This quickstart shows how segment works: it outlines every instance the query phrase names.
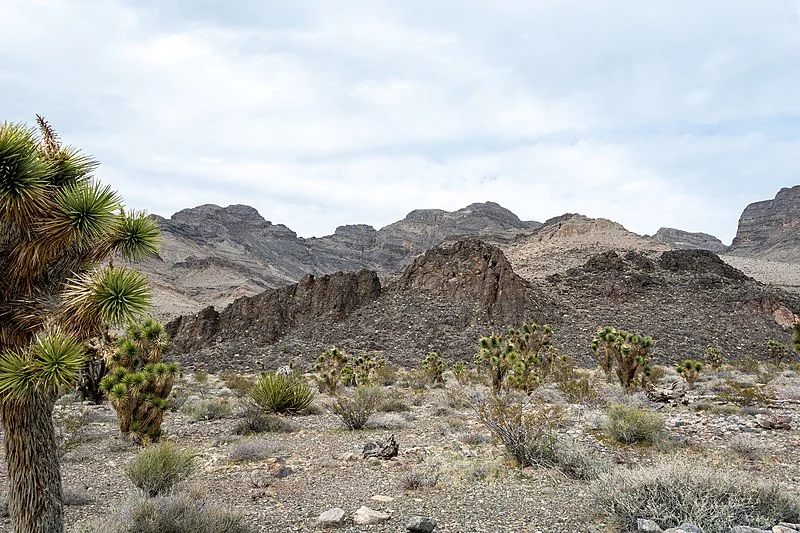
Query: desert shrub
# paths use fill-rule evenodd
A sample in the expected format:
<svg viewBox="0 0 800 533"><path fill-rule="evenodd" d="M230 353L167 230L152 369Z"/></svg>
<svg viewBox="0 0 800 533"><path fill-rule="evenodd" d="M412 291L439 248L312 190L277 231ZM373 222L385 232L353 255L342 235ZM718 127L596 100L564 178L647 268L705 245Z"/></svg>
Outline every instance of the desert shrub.
<svg viewBox="0 0 800 533"><path fill-rule="evenodd" d="M743 434L739 434L732 437L728 443L730 449L741 457L751 461L758 461L764 456L764 448L760 442L753 436Z"/></svg>
<svg viewBox="0 0 800 533"><path fill-rule="evenodd" d="M373 380L376 385L387 386L395 384L397 381L397 368L382 359L378 361L384 363L376 366L373 372Z"/></svg>
<svg viewBox="0 0 800 533"><path fill-rule="evenodd" d="M347 353L334 348L319 355L313 369L318 372L316 379L320 391L327 391L332 394L335 394L342 379L342 374L343 370L348 364L349 359ZM352 371L352 366L349 370Z"/></svg>
<svg viewBox="0 0 800 533"><path fill-rule="evenodd" d="M537 403L529 398L522 400L510 393L506 393L472 401L471 406L480 420L503 445L520 466L555 466L557 462L555 451L555 427L562 415L562 410L557 407Z"/></svg>
<svg viewBox="0 0 800 533"><path fill-rule="evenodd" d="M568 443L559 440L556 446L556 465L559 470L570 478L580 480L593 480L603 473L608 472L611 468L610 464L589 451L585 447L574 442Z"/></svg>
<svg viewBox="0 0 800 533"><path fill-rule="evenodd" d="M615 367L618 380L624 391L628 393L635 391L638 385L646 379L650 371L649 358L649 351L655 343L651 337L630 332L610 326L599 326L590 346L600 367L609 379Z"/></svg>
<svg viewBox="0 0 800 533"><path fill-rule="evenodd" d="M237 396L242 397L247 395L254 384L255 380L249 377L245 376L229 371L224 371L219 374L220 379L225 383L226 387L232 391Z"/></svg>
<svg viewBox="0 0 800 533"><path fill-rule="evenodd" d="M772 390L765 385L734 381L735 380L726 380L724 383L725 387L717 396L717 400L722 401L735 403L741 406L754 406L769 405L773 396Z"/></svg>
<svg viewBox="0 0 800 533"><path fill-rule="evenodd" d="M445 380L444 377L444 373L446 369L446 363L437 352L431 352L422 360L421 367L426 374L431 383L435 385L440 384L444 384Z"/></svg>
<svg viewBox="0 0 800 533"><path fill-rule="evenodd" d="M435 466L424 467L418 466L407 469L402 473L400 481L401 487L406 490L416 490L422 488L431 488L436 486L440 478L440 470Z"/></svg>
<svg viewBox="0 0 800 533"><path fill-rule="evenodd" d="M242 410L241 417L234 426L233 433L239 435L243 435L253 433L255 434L268 432L279 433L288 433L297 430L292 422L278 415L266 413L255 404L249 404Z"/></svg>
<svg viewBox="0 0 800 533"><path fill-rule="evenodd" d="M133 323L128 326L125 337L118 340L116 349L108 359L109 373L101 380L100 385L117 413L120 431L129 435L134 441L145 443L159 441L164 413L170 405L167 399L172 389L175 377L180 373L177 363L166 363L161 360L163 355L170 351L169 339L163 325L150 317L139 323Z"/></svg>
<svg viewBox="0 0 800 533"><path fill-rule="evenodd" d="M566 355L557 359L552 371L553 378L557 388L569 403L590 403L597 399L598 393L591 381L588 373L576 369L574 359Z"/></svg>
<svg viewBox="0 0 800 533"><path fill-rule="evenodd" d="M769 529L780 521L796 523L800 520L800 503L793 492L777 485L764 484L755 479L690 461L671 458L655 466L628 470L620 470L602 475L590 488L597 503L618 521L621 530L635 530L637 518L652 519L665 529L689 522L701 527L705 533L728 533L733 526L741 525Z"/></svg>
<svg viewBox="0 0 800 533"><path fill-rule="evenodd" d="M345 426L351 430L363 429L369 419L375 412L383 399L383 390L377 387L360 386L355 389L353 394L342 394L336 397L335 400L327 405L328 409L335 414L340 417Z"/></svg>
<svg viewBox="0 0 800 533"><path fill-rule="evenodd" d="M228 456L229 461L234 462L246 462L259 461L268 457L274 452L273 448L263 441L245 441L234 445L229 449Z"/></svg>
<svg viewBox="0 0 800 533"><path fill-rule="evenodd" d="M610 408L607 422L603 425L608 436L617 442L625 444L630 444L640 442L651 444L657 442L663 435L665 423L663 417L652 411L624 405L615 405Z"/></svg>
<svg viewBox="0 0 800 533"><path fill-rule="evenodd" d="M758 371L760 364L758 360L751 354L746 354L743 358L736 361L733 366L737 370L743 373L747 373L749 374Z"/></svg>
<svg viewBox="0 0 800 533"><path fill-rule="evenodd" d="M98 525L94 531L98 533L250 533L254 530L247 524L244 517L213 505L205 498L199 495L182 493L166 496L136 500L118 514Z"/></svg>
<svg viewBox="0 0 800 533"><path fill-rule="evenodd" d="M196 466L193 453L179 448L168 442L163 442L143 449L125 469L125 473L133 483L137 487L150 497L166 494L172 490L176 484L186 479L195 472Z"/></svg>
<svg viewBox="0 0 800 533"><path fill-rule="evenodd" d="M229 417L232 413L233 409L229 401L225 399L212 398L214 399L204 399L193 401L188 401L180 408L180 412L190 417L193 421L208 420L214 420Z"/></svg>
<svg viewBox="0 0 800 533"><path fill-rule="evenodd" d="M483 433L477 432L469 432L471 433L466 433L460 436L459 439L462 443L470 445L477 445L489 443L491 441L491 437Z"/></svg>
<svg viewBox="0 0 800 533"><path fill-rule="evenodd" d="M393 394L393 395L385 397L378 406L377 410L381 412L407 412L411 410L411 408L403 397L397 394Z"/></svg>
<svg viewBox="0 0 800 533"><path fill-rule="evenodd" d="M713 345L709 345L706 349L704 359L707 365L708 364L712 371L718 371L722 366L724 361L721 352L719 348Z"/></svg>
<svg viewBox="0 0 800 533"><path fill-rule="evenodd" d="M94 500L85 487L77 486L65 486L63 489L63 504L69 506L81 506L91 504Z"/></svg>
<svg viewBox="0 0 800 533"><path fill-rule="evenodd" d="M56 408L53 413L53 419L59 457L63 456L70 451L84 443L91 441L94 438L89 430L90 428L89 422L84 414L61 408Z"/></svg>
<svg viewBox="0 0 800 533"><path fill-rule="evenodd" d="M474 359L475 365L486 370L491 378L492 388L496 394L504 386L529 392L538 387L548 375L556 358L556 352L551 344L552 328L546 324L541 326L535 323L525 324L519 329L509 328L506 332L479 338L479 350Z"/></svg>
<svg viewBox="0 0 800 533"><path fill-rule="evenodd" d="M199 384L203 384L207 383L209 378L209 373L206 371L200 370L193 372L193 375L195 382Z"/></svg>
<svg viewBox="0 0 800 533"><path fill-rule="evenodd" d="M429 384L429 379L427 374L423 371L419 369L412 369L405 371L399 381L399 385L404 388L411 389L415 391L422 391L427 389Z"/></svg>
<svg viewBox="0 0 800 533"><path fill-rule="evenodd" d="M269 372L261 374L249 393L250 399L259 407L267 413L287 413L291 414L300 412L309 407L314 397L314 392L301 378L292 374L288 375Z"/></svg>
<svg viewBox="0 0 800 533"><path fill-rule="evenodd" d="M353 387L370 385L372 382L372 375L375 369L386 364L384 359L376 361L371 358L366 352L353 359L352 363L346 363L342 368L340 377L340 381L342 385Z"/></svg>
<svg viewBox="0 0 800 533"><path fill-rule="evenodd" d="M703 364L702 362L690 359L686 359L676 367L676 371L685 381L690 389L693 389L701 371L703 370Z"/></svg>

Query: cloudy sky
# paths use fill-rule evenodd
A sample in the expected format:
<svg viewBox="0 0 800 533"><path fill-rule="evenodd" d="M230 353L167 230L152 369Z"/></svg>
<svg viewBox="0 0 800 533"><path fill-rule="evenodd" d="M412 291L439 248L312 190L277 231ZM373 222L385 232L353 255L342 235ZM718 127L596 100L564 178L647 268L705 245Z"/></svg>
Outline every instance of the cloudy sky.
<svg viewBox="0 0 800 533"><path fill-rule="evenodd" d="M715 234L728 243L734 235L739 214L749 202L773 197L780 188L800 183L800 0L495 0L299 1L151 0L0 0L0 120L33 122L36 112L47 117L65 140L101 160L99 177L121 191L128 205L164 216L202 203L254 205L268 221L285 224L303 236L331 234L341 224L368 223L380 228L416 208L457 209L473 202L496 201L526 220L542 220L568 212L610 218L638 233L654 233L661 225Z"/></svg>

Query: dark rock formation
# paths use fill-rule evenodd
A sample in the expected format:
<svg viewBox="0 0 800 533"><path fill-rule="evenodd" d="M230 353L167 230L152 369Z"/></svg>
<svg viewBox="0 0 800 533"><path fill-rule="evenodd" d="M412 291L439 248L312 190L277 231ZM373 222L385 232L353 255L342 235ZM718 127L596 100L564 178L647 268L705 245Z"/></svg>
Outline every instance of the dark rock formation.
<svg viewBox="0 0 800 533"><path fill-rule="evenodd" d="M756 202L746 206L740 218L737 233L728 252L735 255L756 256L762 259L791 262L800 260L800 184L790 188L784 188L779 191L774 199Z"/></svg>
<svg viewBox="0 0 800 533"><path fill-rule="evenodd" d="M668 244L678 249L697 249L708 250L718 254L725 253L728 247L720 241L717 237L705 233L695 232L689 232L672 228L666 228L662 227L650 238L655 241L661 243Z"/></svg>
<svg viewBox="0 0 800 533"><path fill-rule="evenodd" d="M298 283L277 289L270 289L254 297L244 297L236 300L219 313L212 307L207 307L194 316L180 316L166 325L176 353L185 353L207 347L212 344L250 340L266 344L272 343L291 329L314 318L325 316L338 321L362 304L377 299L382 288L375 272L366 270L358 273L341 273L320 277L309 275Z"/></svg>

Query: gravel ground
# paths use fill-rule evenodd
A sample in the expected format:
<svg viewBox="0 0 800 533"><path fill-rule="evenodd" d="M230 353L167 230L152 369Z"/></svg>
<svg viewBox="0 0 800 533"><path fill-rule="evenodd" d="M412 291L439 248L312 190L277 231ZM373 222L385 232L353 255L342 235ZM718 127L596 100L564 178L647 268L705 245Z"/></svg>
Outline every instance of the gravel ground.
<svg viewBox="0 0 800 533"><path fill-rule="evenodd" d="M517 468L468 408L455 406L441 388L418 393L395 386L390 389L411 408L406 412L377 414L371 430L353 432L342 429L338 418L327 412L292 418L299 431L239 438L231 433L235 418L195 422L183 413L169 413L163 426L168 439L196 452L201 469L189 483L208 500L242 513L257 531L313 531L312 521L323 511L340 506L349 516L362 505L387 513L392 517L384 524L368 526L345 525L339 531L404 532L404 525L413 514L433 517L438 523L437 532L614 532L613 521L592 503L588 482L571 480L555 469ZM640 395L623 399L617 387L598 381L604 402L592 406L567 405L553 389L542 390L543 399L565 405L565 418L559 432L620 469L652 463L665 457L690 456L707 463L738 469L760 479L771 479L795 488L800 477L800 433L796 430L764 430L755 422L763 410L730 408L716 403L699 410L694 406L653 404ZM108 405L94 406L63 402L57 407L56 420L83 420L83 424L67 424L67 436L77 441L61 459L66 492L86 504L66 506L67 532L91 531L90 524L117 511L138 492L122 471L138 451L118 438L115 414ZM612 445L597 429L608 404L622 401L658 409L667 420L668 437L660 445L651 447ZM394 435L401 446L399 457L388 461L360 458L363 443ZM787 370L771 384L783 399L796 400L800 397L800 377ZM249 462L231 462L230 457L242 442L263 443L269 450L265 458ZM213 375L204 385L188 381L185 386L201 397L220 398L226 393ZM702 379L696 394L709 394L725 379L750 379L733 371ZM410 472L439 476L436 486L409 490L404 483ZM742 458L731 450L744 434L759 454L756 460ZM797 406L790 402L769 412L797 418ZM274 474L278 468L289 468L292 472L281 479ZM321 405L330 400L322 394L314 401ZM388 496L392 501L379 502L374 496ZM11 531L6 518L0 530Z"/></svg>

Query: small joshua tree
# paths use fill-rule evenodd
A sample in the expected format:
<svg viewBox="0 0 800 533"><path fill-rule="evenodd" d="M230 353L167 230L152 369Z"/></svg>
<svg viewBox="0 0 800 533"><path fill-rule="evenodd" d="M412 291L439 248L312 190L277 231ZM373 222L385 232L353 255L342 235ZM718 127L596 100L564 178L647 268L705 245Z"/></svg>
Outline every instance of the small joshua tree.
<svg viewBox="0 0 800 533"><path fill-rule="evenodd" d="M437 352L430 352L422 362L421 366L423 371L425 372L433 384L444 384L445 380L443 374L446 368L446 363L439 355Z"/></svg>
<svg viewBox="0 0 800 533"><path fill-rule="evenodd" d="M327 389L328 393L335 394L339 384L342 380L343 370L348 364L348 355L343 351L333 348L319 355L313 369L319 373L317 380L320 390ZM353 367L350 367L351 372Z"/></svg>
<svg viewBox="0 0 800 533"><path fill-rule="evenodd" d="M710 366L713 371L717 371L721 367L723 363L723 359L721 354L721 350L717 347L713 345L709 345L706 349L705 354L705 359L706 363Z"/></svg>
<svg viewBox="0 0 800 533"><path fill-rule="evenodd" d="M495 334L479 339L479 351L475 357L475 365L486 367L491 375L493 392L497 393L505 385L529 392L536 388L547 375L552 367L555 356L555 351L550 344L552 329L549 325L540 326L532 322L519 329L511 328L504 334Z"/></svg>
<svg viewBox="0 0 800 533"><path fill-rule="evenodd" d="M780 368L781 364L788 354L788 350L785 345L770 338L766 343L767 352L770 360L776 368Z"/></svg>
<svg viewBox="0 0 800 533"><path fill-rule="evenodd" d="M653 338L608 326L600 326L590 345L602 369L609 375L615 363L616 365L616 374L623 389L629 393L635 391L637 384L637 378L641 379L649 373L649 351L654 343Z"/></svg>
<svg viewBox="0 0 800 533"><path fill-rule="evenodd" d="M684 379L690 389L693 389L696 381L700 373L703 369L703 363L699 361L690 359L686 359L676 367L676 370L680 376Z"/></svg>
<svg viewBox="0 0 800 533"><path fill-rule="evenodd" d="M117 348L108 361L110 372L101 382L101 387L106 393L112 405L117 412L121 432L128 435L136 442L145 443L158 441L161 435L161 425L164 413L169 406L167 398L172 388L175 376L179 373L178 364L161 362L161 358L169 349L169 340L162 324L149 317L142 322L129 325L125 336L118 341Z"/></svg>

